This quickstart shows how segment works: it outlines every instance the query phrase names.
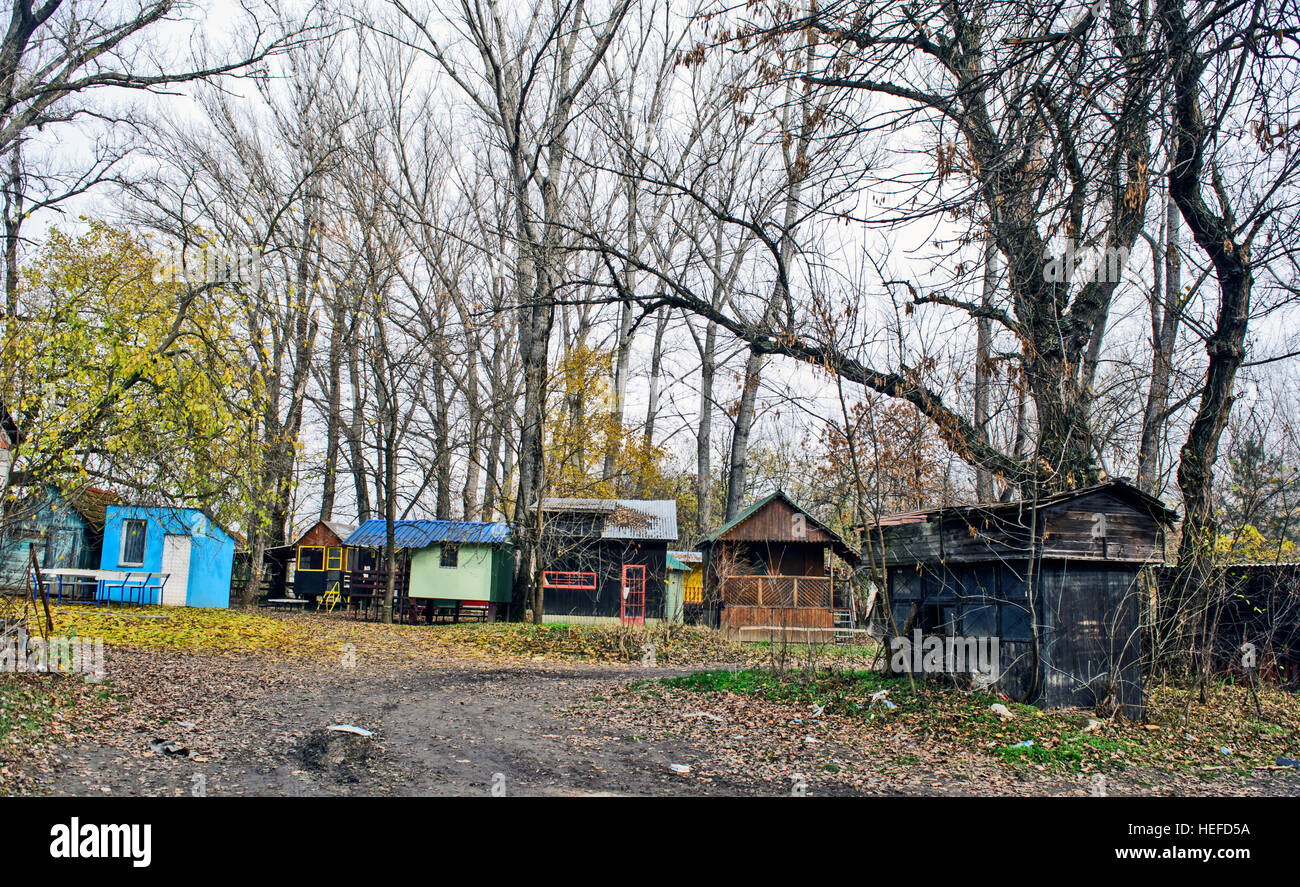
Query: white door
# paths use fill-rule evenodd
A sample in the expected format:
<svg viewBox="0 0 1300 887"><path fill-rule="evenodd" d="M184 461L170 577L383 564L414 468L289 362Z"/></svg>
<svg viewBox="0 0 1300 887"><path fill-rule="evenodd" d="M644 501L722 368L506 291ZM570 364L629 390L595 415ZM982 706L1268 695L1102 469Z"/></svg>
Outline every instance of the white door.
<svg viewBox="0 0 1300 887"><path fill-rule="evenodd" d="M192 538L187 535L168 534L164 536L161 566L161 572L168 574L162 595L162 603L166 605L185 606L187 601L188 576L190 565Z"/></svg>

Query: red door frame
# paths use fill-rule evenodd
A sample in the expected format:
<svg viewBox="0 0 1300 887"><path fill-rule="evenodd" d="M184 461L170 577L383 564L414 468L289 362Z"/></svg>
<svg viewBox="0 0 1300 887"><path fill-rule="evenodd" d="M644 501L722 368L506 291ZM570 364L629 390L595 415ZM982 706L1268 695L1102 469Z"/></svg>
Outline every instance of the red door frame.
<svg viewBox="0 0 1300 887"><path fill-rule="evenodd" d="M646 569L645 565L624 564L622 571L621 602L620 616L622 624L645 626L645 599Z"/></svg>

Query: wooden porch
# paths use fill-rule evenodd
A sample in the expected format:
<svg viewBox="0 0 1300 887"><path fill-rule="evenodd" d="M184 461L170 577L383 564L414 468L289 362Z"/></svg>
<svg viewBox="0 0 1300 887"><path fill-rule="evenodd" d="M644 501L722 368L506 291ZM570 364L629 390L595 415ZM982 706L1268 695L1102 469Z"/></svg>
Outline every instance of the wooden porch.
<svg viewBox="0 0 1300 887"><path fill-rule="evenodd" d="M770 641L783 640L810 643L833 641L835 629L834 615L831 609L832 586L830 577L782 575L732 575L724 577L720 583L723 602L719 627L728 636L740 641Z"/></svg>
<svg viewBox="0 0 1300 887"><path fill-rule="evenodd" d="M721 580L722 599L726 607L791 608L817 608L829 610L832 606L832 586L830 577L783 575L728 575Z"/></svg>

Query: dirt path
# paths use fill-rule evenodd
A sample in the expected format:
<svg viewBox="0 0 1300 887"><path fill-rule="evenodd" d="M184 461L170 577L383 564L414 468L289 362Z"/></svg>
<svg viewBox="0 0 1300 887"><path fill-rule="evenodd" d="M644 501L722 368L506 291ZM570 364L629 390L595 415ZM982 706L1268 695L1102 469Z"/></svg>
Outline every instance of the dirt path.
<svg viewBox="0 0 1300 887"><path fill-rule="evenodd" d="M592 722L568 717L566 708L645 675L643 669L602 666L452 662L425 669L331 673L298 666L265 666L246 660L114 653L109 672L118 676L112 688L133 703L70 746L59 750L43 789L53 794L188 795L200 790L209 795L485 795L495 786L509 795L748 793L762 788L742 777L695 782L672 772L670 764L695 761L700 754L685 743L668 741L646 745ZM347 723L373 731L374 738L356 744L364 754L340 763L318 760L312 755L321 727ZM157 753L150 747L153 740L173 740L189 754Z"/></svg>
<svg viewBox="0 0 1300 887"><path fill-rule="evenodd" d="M795 710L735 697L722 698L708 712L666 702L645 706L623 688L637 680L682 672L668 669L532 662L457 661L376 671L328 669L250 659L110 651L109 669L115 699L75 729L28 791L68 795L487 795L495 789L507 795L774 795L804 792L811 795L1091 794L1087 779L1013 772L992 760L904 740L885 745L862 738L861 727L841 719L808 720ZM1109 793L1298 793L1300 780L1284 777L1204 784L1131 773L1108 783ZM323 731L330 724L351 724L374 732L371 739L354 739ZM157 740L172 740L183 753L162 751Z"/></svg>

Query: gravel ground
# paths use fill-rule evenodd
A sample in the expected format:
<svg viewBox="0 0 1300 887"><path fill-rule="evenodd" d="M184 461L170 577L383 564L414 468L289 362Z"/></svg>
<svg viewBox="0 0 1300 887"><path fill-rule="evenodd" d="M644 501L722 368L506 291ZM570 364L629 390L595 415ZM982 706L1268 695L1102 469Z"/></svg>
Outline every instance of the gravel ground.
<svg viewBox="0 0 1300 887"><path fill-rule="evenodd" d="M731 694L642 693L626 689L641 679L683 673L674 669L539 662L444 661L425 666L340 669L248 658L113 650L108 653L112 698L80 714L45 754L27 763L18 789L24 794L181 796L186 795L566 795L1089 795L1099 788L1088 778L1015 770L994 760L839 718L812 718L809 711ZM1300 794L1300 775L1280 772L1201 779L1130 771L1106 779L1107 794ZM323 729L332 724L352 724L374 733L364 740Z"/></svg>

